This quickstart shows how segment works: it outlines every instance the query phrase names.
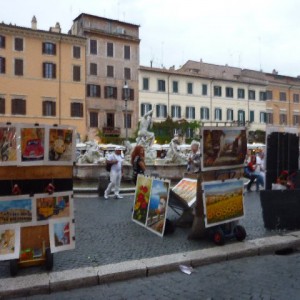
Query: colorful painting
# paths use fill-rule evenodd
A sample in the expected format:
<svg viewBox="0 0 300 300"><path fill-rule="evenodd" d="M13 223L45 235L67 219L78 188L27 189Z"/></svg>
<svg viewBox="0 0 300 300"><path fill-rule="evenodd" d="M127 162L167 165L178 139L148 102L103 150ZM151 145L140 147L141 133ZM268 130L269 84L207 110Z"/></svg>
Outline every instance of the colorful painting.
<svg viewBox="0 0 300 300"><path fill-rule="evenodd" d="M51 219L66 218L73 217L73 199L70 193L55 193L50 195L48 194L39 194L35 195L36 205L36 211L37 221L39 222Z"/></svg>
<svg viewBox="0 0 300 300"><path fill-rule="evenodd" d="M201 146L202 150L202 162L201 167L203 171L210 170L228 169L236 167L242 167L244 162L245 157L247 152L247 136L245 128L229 127L204 127L201 134L202 136Z"/></svg>
<svg viewBox="0 0 300 300"><path fill-rule="evenodd" d="M205 226L208 227L240 219L244 216L243 193L244 184L243 180L231 179L232 180L220 181L202 182L202 188L204 192L203 203L204 207L205 219Z"/></svg>
<svg viewBox="0 0 300 300"><path fill-rule="evenodd" d="M0 226L0 260L4 260L15 259L19 258L20 250L20 227L18 226Z"/></svg>
<svg viewBox="0 0 300 300"><path fill-rule="evenodd" d="M15 197L0 197L0 224L25 223L31 222L33 221L33 217L32 198L23 196L17 196Z"/></svg>
<svg viewBox="0 0 300 300"><path fill-rule="evenodd" d="M156 179L153 179L152 184L150 195L150 200L148 210L146 225L147 228L161 236L163 236L165 226L167 211L169 195L169 191L170 183L169 181L164 181Z"/></svg>
<svg viewBox="0 0 300 300"><path fill-rule="evenodd" d="M12 126L0 125L0 165L16 165L17 163L17 131L16 127Z"/></svg>
<svg viewBox="0 0 300 300"><path fill-rule="evenodd" d="M53 253L66 250L74 249L75 247L75 243L74 224L71 219L67 218L63 218L65 219L54 220L50 220L49 223L49 228L50 244L51 252Z"/></svg>
<svg viewBox="0 0 300 300"><path fill-rule="evenodd" d="M152 178L141 175L138 175L137 179L135 196L134 201L134 206L132 218L135 221L141 223L145 225L147 216L151 188L152 182Z"/></svg>
<svg viewBox="0 0 300 300"><path fill-rule="evenodd" d="M55 128L49 128L49 135L48 140L49 144L48 151L48 158L49 162L53 162L55 164L72 164L75 158L75 151L74 134L74 130L69 128Z"/></svg>
<svg viewBox="0 0 300 300"><path fill-rule="evenodd" d="M174 187L173 187L172 191L177 195L178 195L181 200L182 200L190 207L196 202L197 192L197 180L195 179L184 178Z"/></svg>
<svg viewBox="0 0 300 300"><path fill-rule="evenodd" d="M45 128L39 126L27 127L24 123L24 127L20 129L21 143L21 163L30 164L28 165L40 164L44 162L45 156Z"/></svg>

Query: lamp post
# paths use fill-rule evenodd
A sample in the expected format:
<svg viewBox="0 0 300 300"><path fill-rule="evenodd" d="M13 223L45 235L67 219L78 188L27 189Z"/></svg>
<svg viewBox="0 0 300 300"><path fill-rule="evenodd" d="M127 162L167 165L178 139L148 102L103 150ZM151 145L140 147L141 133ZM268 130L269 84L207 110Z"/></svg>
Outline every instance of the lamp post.
<svg viewBox="0 0 300 300"><path fill-rule="evenodd" d="M128 91L129 89L126 81L125 80L125 84L123 88L124 88L125 108L125 128L126 132L125 130L126 142L128 139L128 126L127 111L127 107L128 95Z"/></svg>

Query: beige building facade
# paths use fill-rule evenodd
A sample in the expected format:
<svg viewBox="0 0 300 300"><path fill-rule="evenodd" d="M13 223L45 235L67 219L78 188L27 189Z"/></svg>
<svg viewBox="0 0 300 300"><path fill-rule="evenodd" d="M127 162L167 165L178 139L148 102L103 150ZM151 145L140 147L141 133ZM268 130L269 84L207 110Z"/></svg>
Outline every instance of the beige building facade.
<svg viewBox="0 0 300 300"><path fill-rule="evenodd" d="M73 25L71 31L73 35L83 36L87 38L86 51L86 88L87 126L88 138L91 140L95 138L100 130L105 136L110 136L131 137L136 129L138 121L138 78L139 56L139 26L133 24L86 14L81 14L73 21Z"/></svg>
<svg viewBox="0 0 300 300"><path fill-rule="evenodd" d="M86 38L67 34L62 34L58 23L48 31L37 29L37 22L34 16L31 28L0 24L0 122L32 123L67 125L75 126L80 137L84 139L86 133L85 110L85 54Z"/></svg>

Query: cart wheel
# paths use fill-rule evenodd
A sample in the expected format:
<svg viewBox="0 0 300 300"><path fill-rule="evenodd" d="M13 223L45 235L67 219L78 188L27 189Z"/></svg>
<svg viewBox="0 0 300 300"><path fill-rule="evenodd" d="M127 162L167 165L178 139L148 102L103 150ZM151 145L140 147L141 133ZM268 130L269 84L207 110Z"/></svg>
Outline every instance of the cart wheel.
<svg viewBox="0 0 300 300"><path fill-rule="evenodd" d="M224 245L225 241L225 236L222 230L223 229L218 228L220 229L216 229L213 234L213 240L216 245Z"/></svg>
<svg viewBox="0 0 300 300"><path fill-rule="evenodd" d="M17 275L18 271L18 260L16 259L12 260L10 260L10 275L13 276L13 277Z"/></svg>
<svg viewBox="0 0 300 300"><path fill-rule="evenodd" d="M45 263L46 269L50 271L51 269L52 271L54 261L53 254L51 252L50 248L47 248L45 252Z"/></svg>
<svg viewBox="0 0 300 300"><path fill-rule="evenodd" d="M240 225L238 225L234 227L233 231L235 236L238 241L243 241L246 237L246 231L244 227Z"/></svg>

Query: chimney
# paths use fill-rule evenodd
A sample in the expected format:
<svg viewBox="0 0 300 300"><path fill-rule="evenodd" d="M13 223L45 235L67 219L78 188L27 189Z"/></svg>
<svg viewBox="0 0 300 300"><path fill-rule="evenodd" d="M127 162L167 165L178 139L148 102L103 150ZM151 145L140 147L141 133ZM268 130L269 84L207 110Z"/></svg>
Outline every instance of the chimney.
<svg viewBox="0 0 300 300"><path fill-rule="evenodd" d="M273 69L272 74L277 75L278 75L278 71L275 69Z"/></svg>
<svg viewBox="0 0 300 300"><path fill-rule="evenodd" d="M37 28L37 20L35 16L34 15L31 21L31 29L32 29L36 30Z"/></svg>
<svg viewBox="0 0 300 300"><path fill-rule="evenodd" d="M55 25L55 27L50 27L50 30L48 31L52 32L61 33L61 30L59 22L58 21Z"/></svg>

